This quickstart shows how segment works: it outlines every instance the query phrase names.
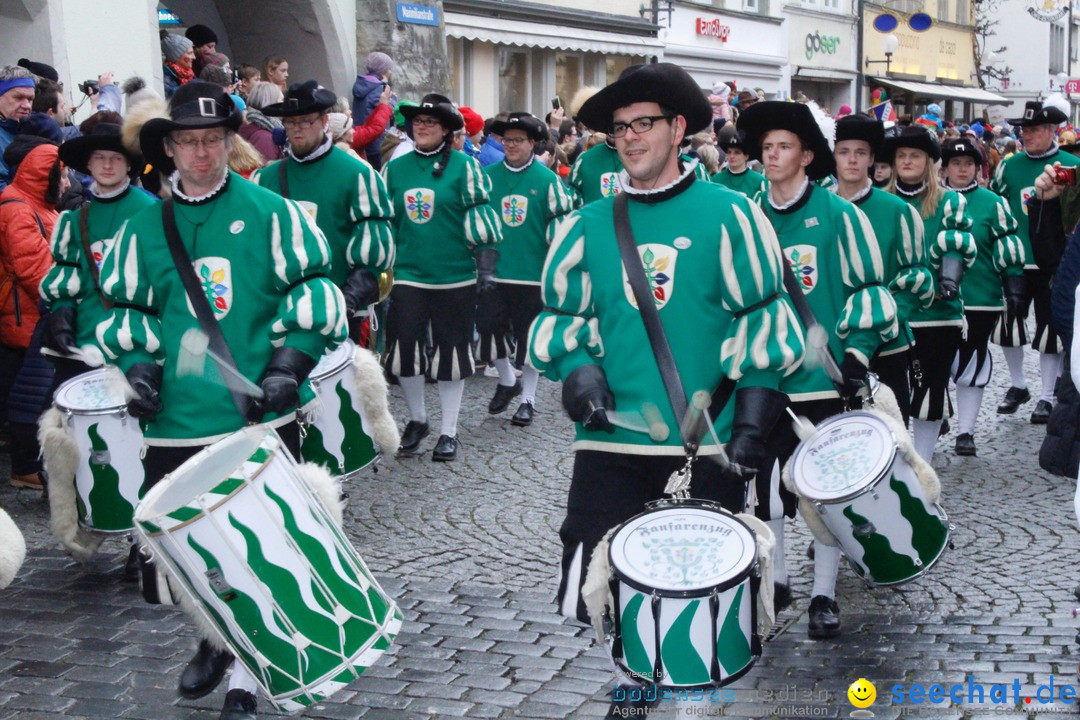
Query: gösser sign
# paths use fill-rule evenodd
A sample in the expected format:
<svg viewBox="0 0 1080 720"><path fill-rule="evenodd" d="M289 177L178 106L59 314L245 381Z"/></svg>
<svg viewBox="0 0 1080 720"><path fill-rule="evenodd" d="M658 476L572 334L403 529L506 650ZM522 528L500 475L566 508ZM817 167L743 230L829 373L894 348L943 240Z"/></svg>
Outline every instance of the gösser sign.
<svg viewBox="0 0 1080 720"><path fill-rule="evenodd" d="M815 53L836 54L841 40L839 36L824 36L817 32L806 34L805 43L805 52L807 60L811 60Z"/></svg>

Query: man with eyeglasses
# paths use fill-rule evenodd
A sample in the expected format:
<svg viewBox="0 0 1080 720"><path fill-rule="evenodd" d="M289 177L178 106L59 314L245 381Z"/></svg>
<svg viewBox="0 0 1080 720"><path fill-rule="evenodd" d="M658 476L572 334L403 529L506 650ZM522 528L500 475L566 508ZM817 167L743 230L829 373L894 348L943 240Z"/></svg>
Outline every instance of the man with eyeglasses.
<svg viewBox="0 0 1080 720"><path fill-rule="evenodd" d="M350 336L359 342L361 322L379 298L379 275L392 268L395 254L392 225L393 205L381 176L368 164L335 147L328 131L328 112L336 105L336 95L312 80L290 86L282 102L262 108L265 115L282 118L288 141L283 158L255 172L252 181L296 202L305 209L325 235L333 251L329 277L343 292L350 321Z"/></svg>
<svg viewBox="0 0 1080 720"><path fill-rule="evenodd" d="M1059 149L1056 139L1058 125L1067 121L1069 117L1059 108L1036 101L1026 102L1024 117L1008 120L1009 124L1020 128L1024 151L1014 154L1000 163L988 188L1005 198L1017 223L1016 234L1023 242L1025 262L1024 275L1025 283L1023 304L1011 323L1002 322L995 329L991 342L1000 345L1011 375L1011 386L996 411L1000 414L1012 414L1032 397L1024 377L1023 363L1024 347L1027 343L1026 319L1033 303L1036 323L1031 348L1039 352L1042 394L1029 420L1033 424L1047 424L1052 409L1056 382L1061 367L1062 347L1051 321L1051 283L1054 269L1059 259L1050 248L1032 246L1030 232L1029 201L1035 196L1035 181L1047 165L1059 163L1064 167L1080 166L1080 158Z"/></svg>
<svg viewBox="0 0 1080 720"><path fill-rule="evenodd" d="M228 171L227 156L242 116L222 87L196 80L179 88L169 101L168 116L149 120L140 131L140 145L149 163L170 173L172 193L163 205L145 209L123 225L102 266L102 291L114 307L97 332L107 358L125 372L133 392L127 411L144 423L146 488L207 446L255 422L273 426L295 457L300 446L296 407L313 397L305 381L319 358L346 338L345 299L329 279L331 250L325 238L299 206ZM190 349L187 333L205 331L194 313L191 301L172 253L189 256L194 273L193 283L205 294L212 323L217 325L235 362L213 361ZM204 639L182 676L178 692L187 699L205 696L218 685L233 659L229 651ZM256 683L243 664L236 662L221 716L222 720L254 720ZM151 563L143 562L143 596L150 602L172 602ZM259 390L241 392L223 380L236 372ZM193 355L207 364L190 373Z"/></svg>
<svg viewBox="0 0 1080 720"><path fill-rule="evenodd" d="M522 401L511 419L513 425L524 427L532 423L539 372L525 362L529 327L541 309L540 280L549 242L560 218L576 207L575 200L556 174L535 159L536 144L549 138L543 122L528 112L511 112L505 120L498 120L492 124L492 132L502 136L505 155L503 162L484 168L491 181L490 204L501 220L503 240L499 247L497 267L491 281L480 287L477 303L477 328L480 335L479 357L482 362L493 362L499 373L499 381L487 411L493 415L505 412L513 398L522 395ZM510 350L507 338L510 333L517 340L515 364L522 368L522 380L517 379L509 356Z"/></svg>
<svg viewBox="0 0 1080 720"><path fill-rule="evenodd" d="M597 608L587 608L581 589L594 551L606 533L664 495L665 482L689 462L687 444L701 443L692 470L691 496L720 502L731 511L742 511L749 479L766 454L765 442L787 401L777 389L784 374L802 361L803 337L794 313L782 292L782 258L774 233L759 208L746 197L712 182L701 182L678 155L683 136L711 124L711 107L695 81L675 64L635 65L585 103L578 116L590 127L608 129L625 169L620 175L638 267L624 268L614 220L618 197L592 202L559 222L541 279L544 308L530 330L530 362L552 380L563 380L562 403L576 424L575 459L565 519L559 532L563 545L562 578L557 599L563 614L584 622L599 622ZM626 283L627 271L643 272L680 377L684 403L700 390L711 396L723 384L725 395L733 382L734 399L710 416L714 428L702 438L684 437L680 431L686 417L677 416L665 387L635 296ZM609 718L642 711L642 695L624 693L609 709ZM722 441L729 463L716 463ZM628 677L621 677L620 685L636 684Z"/></svg>

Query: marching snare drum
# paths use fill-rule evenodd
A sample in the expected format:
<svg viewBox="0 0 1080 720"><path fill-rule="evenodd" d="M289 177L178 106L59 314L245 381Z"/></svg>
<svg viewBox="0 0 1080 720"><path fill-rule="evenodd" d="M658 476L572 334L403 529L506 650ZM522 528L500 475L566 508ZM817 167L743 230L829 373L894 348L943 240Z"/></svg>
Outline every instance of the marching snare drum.
<svg viewBox="0 0 1080 720"><path fill-rule="evenodd" d="M614 627L611 656L630 675L661 686L686 687L719 686L733 682L749 670L762 652L756 631L757 547L754 533L742 522L713 502L693 501L650 503L651 508L622 524L612 536L609 548Z"/></svg>
<svg viewBox="0 0 1080 720"><path fill-rule="evenodd" d="M305 462L313 462L327 467L333 475L350 477L369 466L377 460L379 452L372 439L369 422L358 399L353 357L357 349L352 340L347 340L336 349L322 358L310 375L311 386L317 397L305 410L306 434L302 441L301 454Z"/></svg>
<svg viewBox="0 0 1080 720"><path fill-rule="evenodd" d="M363 673L389 646L402 625L402 615L392 600L384 593L338 525L300 477L299 470L275 431L263 425L245 429L201 451L152 488L137 509L135 518L139 534L193 602L197 612L213 627L278 708L292 712L323 700Z"/></svg>
<svg viewBox="0 0 1080 720"><path fill-rule="evenodd" d="M86 529L102 533L123 533L132 530L134 509L141 496L145 473L140 457L143 440L143 434L138 421L126 414L125 383L117 371L101 368L78 376L62 384L55 393L54 404L64 415L79 449L79 462L75 475L76 501L79 523Z"/></svg>
<svg viewBox="0 0 1080 720"><path fill-rule="evenodd" d="M792 456L790 473L798 493L812 503L837 541L855 572L872 584L886 585L907 582L923 574L939 559L948 543L949 525L944 511L936 504L928 501L914 471L898 452L895 439L888 425L871 412L854 411L829 418L818 426L813 436L801 443Z"/></svg>

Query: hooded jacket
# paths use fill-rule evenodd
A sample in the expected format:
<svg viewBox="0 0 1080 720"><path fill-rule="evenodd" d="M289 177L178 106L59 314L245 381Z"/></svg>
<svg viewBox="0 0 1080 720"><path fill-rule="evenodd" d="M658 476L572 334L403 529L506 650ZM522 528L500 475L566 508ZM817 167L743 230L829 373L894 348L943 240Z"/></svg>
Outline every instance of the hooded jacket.
<svg viewBox="0 0 1080 720"><path fill-rule="evenodd" d="M49 240L59 212L44 199L49 195L51 174L58 161L58 147L51 144L43 144L30 151L19 165L12 182L0 196L0 256L0 342L11 347L27 348L38 318L39 285L52 265ZM38 218L44 227L43 235Z"/></svg>

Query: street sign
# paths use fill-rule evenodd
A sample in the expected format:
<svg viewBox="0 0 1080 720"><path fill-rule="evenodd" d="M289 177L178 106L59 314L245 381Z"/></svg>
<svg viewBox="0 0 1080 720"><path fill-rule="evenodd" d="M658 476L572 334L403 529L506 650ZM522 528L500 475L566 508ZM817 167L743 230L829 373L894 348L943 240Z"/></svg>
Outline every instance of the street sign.
<svg viewBox="0 0 1080 720"><path fill-rule="evenodd" d="M399 2L396 4L397 14L397 18L399 22L434 26L439 26L438 8Z"/></svg>

